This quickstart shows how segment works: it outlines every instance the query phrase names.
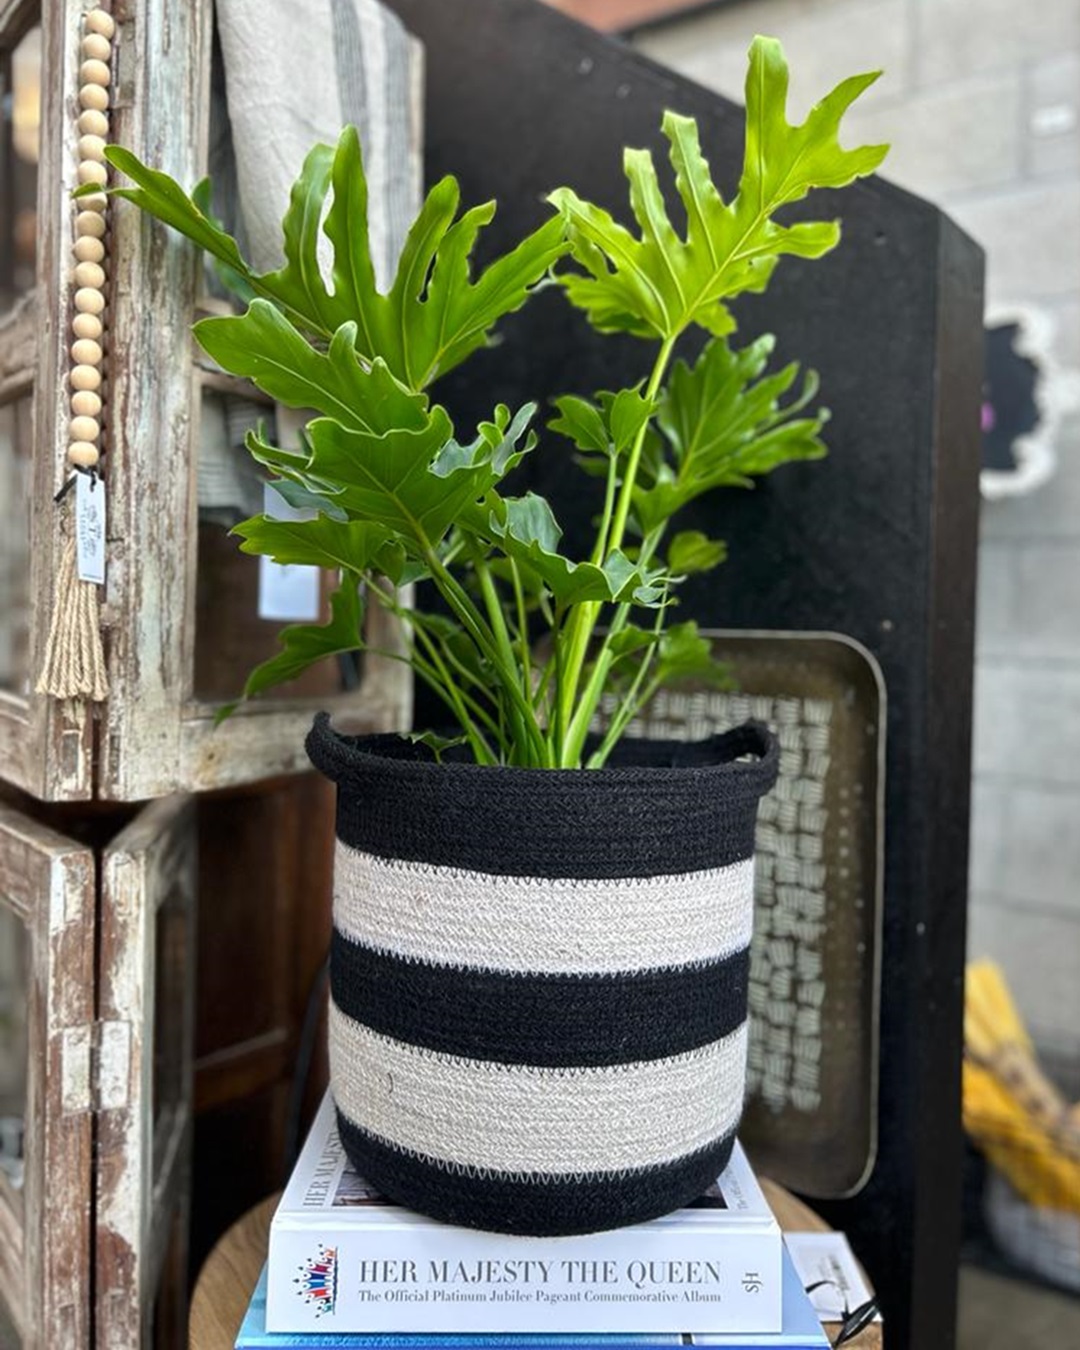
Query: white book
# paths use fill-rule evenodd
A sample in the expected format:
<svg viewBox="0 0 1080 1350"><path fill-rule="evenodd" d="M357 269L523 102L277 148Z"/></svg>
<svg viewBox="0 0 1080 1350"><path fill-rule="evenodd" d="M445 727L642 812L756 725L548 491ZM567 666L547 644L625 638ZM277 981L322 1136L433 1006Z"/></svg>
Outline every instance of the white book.
<svg viewBox="0 0 1080 1350"><path fill-rule="evenodd" d="M644 1224L592 1234L562 1237L525 1237L486 1232L443 1224L382 1200L352 1168L338 1138L332 1101L327 1094L271 1223L266 1325L269 1332L471 1333L476 1332L778 1332L781 1328L782 1241L780 1231L739 1144L717 1183L693 1206Z"/></svg>

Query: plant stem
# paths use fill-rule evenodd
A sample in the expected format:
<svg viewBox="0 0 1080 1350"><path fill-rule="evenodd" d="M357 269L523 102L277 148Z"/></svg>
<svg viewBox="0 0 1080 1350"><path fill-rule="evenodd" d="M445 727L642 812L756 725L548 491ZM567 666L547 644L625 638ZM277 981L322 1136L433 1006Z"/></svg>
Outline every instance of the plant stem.
<svg viewBox="0 0 1080 1350"><path fill-rule="evenodd" d="M477 551L473 556L473 564L503 665L507 683L511 682L520 687L517 675L517 659L501 603L488 564ZM523 763L528 763L528 748L527 729L519 708L512 708L510 712L514 744Z"/></svg>
<svg viewBox="0 0 1080 1350"><path fill-rule="evenodd" d="M649 685L646 694L640 695L641 688L657 654L659 642L663 631L665 610L663 605L658 608L653 628L653 641L643 655L640 667L630 687L616 712L600 745L587 762L587 768L602 768L613 747L621 737L626 727L653 691L653 684ZM605 649L609 650L605 639Z"/></svg>
<svg viewBox="0 0 1080 1350"><path fill-rule="evenodd" d="M580 759L581 749L599 696L591 695L578 704L578 689L591 641L602 606L601 602L583 602L574 609L566 637L568 648L564 677L560 679L556 696L565 737L560 736L557 751L557 762L560 767L575 767ZM650 419L644 421L632 444L604 554L605 559L621 545L629 516L638 471ZM651 402L656 398L674 346L675 337L668 337L661 345L645 391L645 398ZM583 723L586 732L578 733ZM590 691L595 683L594 678L590 683ZM623 616L620 628L627 621Z"/></svg>
<svg viewBox="0 0 1080 1350"><path fill-rule="evenodd" d="M525 698L515 674L516 661L507 669L499 644L465 590L444 565L433 548L428 543L424 550L424 556L436 585L471 638L488 659L511 704L521 716L529 748L529 758L525 762L541 767L549 764L549 756L532 707Z"/></svg>
<svg viewBox="0 0 1080 1350"><path fill-rule="evenodd" d="M566 745L575 756L580 756L593 718L599 705L613 661L612 640L625 628L633 608L629 602L622 602L618 606L598 653L588 682L575 711L566 736ZM650 562L666 530L666 522L653 530L643 541L639 556L640 563L645 566ZM656 627L657 634L662 629L663 623L661 618ZM662 616L663 608L657 613Z"/></svg>
<svg viewBox="0 0 1080 1350"><path fill-rule="evenodd" d="M533 701L532 674L532 655L529 643L528 620L524 592L518 566L515 560L511 558L510 565L517 620L518 635L522 669L522 685L525 698ZM536 699L533 706L538 706L540 700Z"/></svg>
<svg viewBox="0 0 1080 1350"><path fill-rule="evenodd" d="M414 650L409 659L409 664L438 696L447 704L457 719L470 744L476 763L492 765L498 762L483 735L471 720L464 706L458 691L441 661L437 651L432 644L430 650L434 665L429 664Z"/></svg>

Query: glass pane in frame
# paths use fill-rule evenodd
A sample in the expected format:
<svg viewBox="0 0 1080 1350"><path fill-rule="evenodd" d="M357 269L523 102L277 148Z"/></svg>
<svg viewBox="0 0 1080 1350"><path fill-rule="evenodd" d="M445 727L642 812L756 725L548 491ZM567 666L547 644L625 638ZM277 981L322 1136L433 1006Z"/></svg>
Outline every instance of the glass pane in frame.
<svg viewBox="0 0 1080 1350"><path fill-rule="evenodd" d="M40 130L42 35L40 24L32 26L12 42L0 36L0 312L9 309L19 297L33 289L35 276L36 205Z"/></svg>
<svg viewBox="0 0 1080 1350"><path fill-rule="evenodd" d="M198 454L198 522L194 683L194 698L204 702L235 701L253 667L279 652L279 630L288 622L320 622L329 617L328 598L337 581L331 574L307 567L283 567L240 551L240 540L229 532L241 520L265 512L265 476L243 447L246 433L257 428L271 441L278 435L274 407L240 388L212 387L202 384ZM267 698L324 697L348 691L359 684L359 664L355 658L319 662L297 678L268 691ZM280 500L272 507L275 515L289 510Z"/></svg>
<svg viewBox="0 0 1080 1350"><path fill-rule="evenodd" d="M33 399L30 390L0 405L0 690L21 695L29 693L29 522Z"/></svg>
<svg viewBox="0 0 1080 1350"><path fill-rule="evenodd" d="M23 921L10 909L0 906L0 1175L7 1190L18 1192L22 1190L25 1158L24 1138L27 1109L29 958L29 940Z"/></svg>

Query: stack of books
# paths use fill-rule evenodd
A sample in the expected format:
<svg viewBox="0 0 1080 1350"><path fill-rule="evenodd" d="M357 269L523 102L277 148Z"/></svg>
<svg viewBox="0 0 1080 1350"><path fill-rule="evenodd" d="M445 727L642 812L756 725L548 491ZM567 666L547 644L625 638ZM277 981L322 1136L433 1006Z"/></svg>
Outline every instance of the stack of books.
<svg viewBox="0 0 1080 1350"><path fill-rule="evenodd" d="M636 1347L696 1344L758 1350L818 1350L830 1344L787 1253L778 1226L739 1145L716 1185L686 1209L634 1227L571 1237L519 1237L452 1227L395 1206L372 1191L350 1166L338 1138L330 1096L325 1099L272 1222L268 1260L236 1342L237 1350L313 1350L330 1346L400 1350L454 1348Z"/></svg>

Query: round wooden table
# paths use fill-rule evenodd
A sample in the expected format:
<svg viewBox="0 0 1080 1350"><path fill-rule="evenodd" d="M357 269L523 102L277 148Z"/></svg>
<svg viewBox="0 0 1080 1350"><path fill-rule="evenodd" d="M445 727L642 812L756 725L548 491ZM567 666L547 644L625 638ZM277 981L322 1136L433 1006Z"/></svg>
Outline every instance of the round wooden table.
<svg viewBox="0 0 1080 1350"><path fill-rule="evenodd" d="M190 1313L189 1350L232 1350L250 1296L266 1258L270 1224L279 1196L274 1194L249 1211L229 1229L217 1243L201 1270L194 1293ZM788 1231L825 1231L828 1227L809 1207L778 1185L763 1177L762 1187L781 1227ZM853 1350L881 1350L881 1326L875 1323L847 1344ZM835 1335L836 1327L831 1327L830 1338Z"/></svg>

